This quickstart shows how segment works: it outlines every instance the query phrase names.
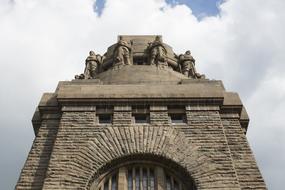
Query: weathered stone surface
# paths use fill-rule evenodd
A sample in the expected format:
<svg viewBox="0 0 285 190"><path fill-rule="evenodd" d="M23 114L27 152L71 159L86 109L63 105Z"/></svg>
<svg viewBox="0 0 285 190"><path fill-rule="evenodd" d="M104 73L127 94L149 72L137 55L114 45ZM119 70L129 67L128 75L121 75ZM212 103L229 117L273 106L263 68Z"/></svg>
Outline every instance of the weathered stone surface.
<svg viewBox="0 0 285 190"><path fill-rule="evenodd" d="M57 134L59 122L58 120L43 120L40 127L35 139L32 147L24 167L22 170L20 179L19 179L17 184L16 189L42 189L44 181L46 178L46 172L48 168L49 163L52 152L55 139Z"/></svg>
<svg viewBox="0 0 285 190"><path fill-rule="evenodd" d="M185 84L169 84L162 82L156 81L156 84L151 83L137 84L109 84L107 85L94 83L88 82L90 83L85 84L74 82L64 83L59 86L57 93L57 98L61 100L72 98L88 99L93 98L158 98L197 98L220 99L224 99L224 90L220 83L215 81L200 82L196 82ZM141 67L139 66L129 66L132 67ZM148 75L144 76L148 78Z"/></svg>
<svg viewBox="0 0 285 190"><path fill-rule="evenodd" d="M261 176L253 155L246 138L244 132L241 127L240 123L238 119L222 119L222 123L225 129L225 133L228 143L233 161L234 166L237 177L238 180L242 189L267 189Z"/></svg>
<svg viewBox="0 0 285 190"><path fill-rule="evenodd" d="M106 72L101 73L96 77L99 79L105 84L125 84L154 83L154 84L161 83L172 83L177 84L182 79L188 79L185 76L166 67L164 68L160 68L156 66L150 65L136 65L132 66L128 65L126 65L119 68L115 68L107 70Z"/></svg>
<svg viewBox="0 0 285 190"><path fill-rule="evenodd" d="M15 189L89 189L91 184L104 172L110 170L114 166L133 159L142 160L155 160L175 168L179 172L181 168L190 176L182 180L193 180L197 189L266 189L266 187L245 136L249 120L245 109L237 93L229 92L225 90L221 81L214 81L203 79L190 79L168 68L163 69L145 65L128 65L114 70L110 69L97 75L98 79L86 80L79 80L60 82L54 93L45 93L42 98L33 118L33 123L36 137ZM146 109L143 113L149 115L149 122L141 124L133 122L133 107ZM175 105L186 117L186 122L172 123L169 114ZM124 40L137 42L132 48L139 48L147 42L153 42L153 37L146 38L125 36ZM111 114L112 123L100 123L98 114ZM126 179L121 174L119 178ZM119 187L125 184L120 182Z"/></svg>

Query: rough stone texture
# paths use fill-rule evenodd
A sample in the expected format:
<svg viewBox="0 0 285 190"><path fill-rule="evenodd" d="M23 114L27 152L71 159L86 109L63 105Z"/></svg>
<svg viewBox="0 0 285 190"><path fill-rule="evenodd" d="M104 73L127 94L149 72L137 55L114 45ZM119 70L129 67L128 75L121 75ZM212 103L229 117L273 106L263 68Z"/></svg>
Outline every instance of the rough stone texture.
<svg viewBox="0 0 285 190"><path fill-rule="evenodd" d="M113 165L133 159L152 159L168 165L180 171L180 167L191 177L187 177L182 180L193 180L198 189L266 189L266 187L245 136L249 120L238 94L230 92L226 92L221 81L214 81L203 79L186 79L183 75L167 69L153 70L152 66L131 65L119 68L101 73L98 79L60 82L54 93L45 93L42 98L33 118L33 124L36 137L15 189L89 189L91 185L103 171L108 171ZM149 107L150 122L145 124L135 124L132 120L132 106L145 106ZM168 114L168 106L178 106L185 111L187 122L179 124L172 124ZM112 106L112 124L99 124L97 115L102 106ZM138 38L137 43L142 39Z"/></svg>
<svg viewBox="0 0 285 190"><path fill-rule="evenodd" d="M49 163L51 154L53 149L53 145L56 137L59 123L57 120L43 120L40 128L37 134L30 152L24 167L22 170L20 179L18 181L16 189L42 189L43 183L46 177L46 173Z"/></svg>
<svg viewBox="0 0 285 190"><path fill-rule="evenodd" d="M132 123L132 116L131 107L129 106L115 106L113 116L113 125L121 125L128 124Z"/></svg>
<svg viewBox="0 0 285 190"><path fill-rule="evenodd" d="M55 143L50 165L44 185L44 189L85 189L88 185L94 174L101 168L116 158L139 153L147 153L162 156L173 160L192 172L201 188L209 186L214 187L211 177L215 178L219 177L217 166L211 159L207 157L201 152L197 151L198 147L191 144L185 137L183 133L177 132L174 128L153 126L149 125L139 126L125 125L117 126L95 126L91 127L92 119L88 123L78 118L82 116L82 118L88 117L95 114L83 112L79 113L64 113L62 119L56 143ZM70 121L71 118L77 117L77 121ZM68 139L77 139L72 142ZM182 149L180 145L184 145Z"/></svg>
<svg viewBox="0 0 285 190"><path fill-rule="evenodd" d="M165 127L169 125L169 119L168 115L167 108L166 106L151 106L150 109L151 113L150 111L150 123L154 126L163 126Z"/></svg>
<svg viewBox="0 0 285 190"><path fill-rule="evenodd" d="M237 118L222 118L222 122L225 129L225 133L228 141L228 145L230 149L232 160L233 158L234 167L236 171L238 180L242 189L265 189L266 187L261 176L252 153L248 144L247 140L239 122Z"/></svg>
<svg viewBox="0 0 285 190"><path fill-rule="evenodd" d="M187 77L176 72L169 68L161 68L156 66L148 65L137 65L136 67L130 66L124 66L119 69L115 68L107 70L106 72L101 73L96 77L99 79L105 83L103 84L130 84L135 83L133 84L144 83L154 83L154 84L158 82L163 83L170 83L168 82L176 83L180 81L182 79L186 79L187 81Z"/></svg>

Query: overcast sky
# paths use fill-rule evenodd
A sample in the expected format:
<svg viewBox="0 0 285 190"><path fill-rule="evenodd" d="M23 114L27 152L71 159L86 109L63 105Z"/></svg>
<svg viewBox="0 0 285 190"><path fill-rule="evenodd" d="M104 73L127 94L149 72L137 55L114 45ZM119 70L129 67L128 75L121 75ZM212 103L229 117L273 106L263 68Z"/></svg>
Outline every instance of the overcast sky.
<svg viewBox="0 0 285 190"><path fill-rule="evenodd" d="M178 1L168 0L101 0L96 2L92 0L0 0L0 89L0 106L1 110L0 119L0 189L13 189L29 152L34 136L31 121L32 116L43 92L53 92L57 85L58 81L71 80L75 75L83 71L85 58L91 49L98 53L103 54L110 45L116 42L118 34L158 34L163 35L164 42L169 43L177 54L182 53L189 48L197 61L197 71L206 74L207 78L223 80L226 90L238 92L248 111L251 120L247 136L261 171L269 189L279 190L284 188L285 164L285 63L285 0L230 0L223 2L219 0L182 0Z"/></svg>

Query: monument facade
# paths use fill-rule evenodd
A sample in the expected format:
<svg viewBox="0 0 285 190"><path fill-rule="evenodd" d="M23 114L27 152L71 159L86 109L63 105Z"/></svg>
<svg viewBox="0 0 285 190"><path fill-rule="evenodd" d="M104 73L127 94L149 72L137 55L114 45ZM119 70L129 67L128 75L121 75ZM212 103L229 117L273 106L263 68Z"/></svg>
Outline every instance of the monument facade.
<svg viewBox="0 0 285 190"><path fill-rule="evenodd" d="M98 55L92 50L83 65L84 69L82 74L76 75L74 81L60 81L54 93L44 93L37 108L32 121L36 137L15 189L53 189L118 190L172 190L229 189L267 189L246 138L246 133L249 121L246 111L237 93L226 91L221 81L208 79L203 75L198 73L195 67L196 62L189 50L184 54L175 54L170 46L164 43L161 36L118 36L118 42L108 48L107 52L103 55Z"/></svg>

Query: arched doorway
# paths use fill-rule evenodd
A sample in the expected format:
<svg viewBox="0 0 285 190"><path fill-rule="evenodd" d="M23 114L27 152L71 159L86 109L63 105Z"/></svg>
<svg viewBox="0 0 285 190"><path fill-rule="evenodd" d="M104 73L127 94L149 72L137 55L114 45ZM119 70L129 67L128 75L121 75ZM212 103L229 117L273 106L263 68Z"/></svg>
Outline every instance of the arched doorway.
<svg viewBox="0 0 285 190"><path fill-rule="evenodd" d="M139 157L137 154L136 158L128 159L119 162L117 161L111 165L111 163L109 166L102 168L100 172L95 175L93 179L89 186L90 190L196 190L196 186L190 175L180 166L175 163L171 161L162 159L160 161L158 158L154 159L148 158L149 159L138 159ZM141 158L145 156L141 155Z"/></svg>

